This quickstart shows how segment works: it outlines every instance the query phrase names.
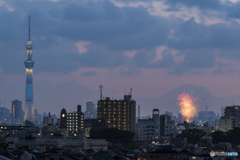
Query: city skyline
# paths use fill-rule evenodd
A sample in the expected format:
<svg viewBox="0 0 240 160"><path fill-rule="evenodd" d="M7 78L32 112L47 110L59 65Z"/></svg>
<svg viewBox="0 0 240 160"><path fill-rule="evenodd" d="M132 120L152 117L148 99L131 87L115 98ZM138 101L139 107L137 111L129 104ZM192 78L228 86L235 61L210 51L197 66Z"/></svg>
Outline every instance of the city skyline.
<svg viewBox="0 0 240 160"><path fill-rule="evenodd" d="M22 66L25 50L24 46L27 29L26 22L29 14L33 17L32 26L34 46L34 59L38 65L34 71L34 103L39 112L43 112L49 109L50 112L59 115L61 108L65 108L69 111L78 104L82 105L85 112L85 104L88 100L96 103L99 99L99 85L104 84L103 93L104 97L119 99L133 87L133 98L141 108L141 116L150 115L153 105L161 111L168 110L172 112L177 112L175 92L193 91L203 101L200 107L209 106L209 110L213 110L220 114L220 107L233 104L240 104L239 82L240 76L239 50L238 45L240 39L237 35L240 27L239 18L236 9L240 4L238 0L232 1L218 0L206 3L199 1L194 2L186 1L182 2L166 1L131 1L125 2L120 0L104 1L94 1L88 0L79 2L75 1L25 1L13 2L4 1L0 5L2 15L1 19L3 23L0 43L2 50L0 57L0 102L5 100L7 109L11 107L11 100L15 99L24 100L25 74ZM174 102L160 101L165 95ZM208 94L209 100L204 96L204 92Z"/></svg>

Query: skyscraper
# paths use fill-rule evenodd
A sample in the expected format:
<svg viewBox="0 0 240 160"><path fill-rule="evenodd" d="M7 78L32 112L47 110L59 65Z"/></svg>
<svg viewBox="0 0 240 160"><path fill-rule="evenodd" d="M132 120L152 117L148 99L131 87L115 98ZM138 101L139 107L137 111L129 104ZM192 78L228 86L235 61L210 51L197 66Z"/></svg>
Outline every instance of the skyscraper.
<svg viewBox="0 0 240 160"><path fill-rule="evenodd" d="M17 123L20 123L22 120L22 101L17 100L13 100L12 103L12 122L13 124Z"/></svg>
<svg viewBox="0 0 240 160"><path fill-rule="evenodd" d="M86 110L84 114L84 117L85 119L90 118L90 119L97 118L97 110L94 103L92 102L87 102L86 105Z"/></svg>
<svg viewBox="0 0 240 160"><path fill-rule="evenodd" d="M30 15L29 17L29 32L27 44L27 58L25 62L26 72L26 86L25 103L25 113L24 120L34 121L34 112L33 95L33 91L32 74L32 70L34 65L34 61L32 61L32 48L30 36Z"/></svg>

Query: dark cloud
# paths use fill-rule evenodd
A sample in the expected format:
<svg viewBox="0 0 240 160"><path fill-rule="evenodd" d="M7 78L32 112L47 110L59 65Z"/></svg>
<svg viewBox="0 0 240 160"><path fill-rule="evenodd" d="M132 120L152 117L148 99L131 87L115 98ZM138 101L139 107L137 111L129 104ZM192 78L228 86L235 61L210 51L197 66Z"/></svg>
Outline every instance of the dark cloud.
<svg viewBox="0 0 240 160"><path fill-rule="evenodd" d="M5 6L1 6L0 14L0 19L3 23L0 24L0 44L2 47L2 53L0 56L0 64L5 72L23 73L25 69L23 62L25 59L28 21L28 13L32 18L31 24L32 28L33 54L33 60L35 61L34 72L68 73L79 69L79 67L93 67L110 68L122 66L129 68L171 68L174 74L180 74L188 72L190 68L204 68L213 66L215 49L219 50L219 56L224 58L239 59L238 44L240 39L237 33L240 32L240 25L236 22L231 21L231 18L238 18L238 12L236 8L240 3L222 6L218 0L206 1L195 0L177 1L170 0L166 2L169 11L173 11L179 9L179 5L184 5L187 7L198 7L203 16L211 16L211 11L224 11L228 17L219 17L226 20L230 23L219 23L212 25L206 25L203 23L196 23L193 18L186 21L182 19L172 16L168 18L159 17L149 14L148 9L142 6L136 7L118 7L109 1L88 2L68 1L62 1L54 3L47 1L24 1L9 2L15 11L9 12ZM173 54L167 53L163 53L163 58L153 63L156 57L155 47L162 45L178 50L185 58L184 62L179 66L175 63ZM79 55L75 43L84 40L90 41L91 45L87 46L87 52ZM129 50L138 50L144 49L150 52L140 52L131 58L124 55L124 51ZM120 74L130 75L134 73L123 71ZM171 29L171 37L175 37L169 39Z"/></svg>
<svg viewBox="0 0 240 160"><path fill-rule="evenodd" d="M96 3L90 2L84 5L72 5L68 6L64 13L64 19L69 21L72 25L68 24L63 26L58 30L58 34L64 37L76 39L80 39L79 38L91 41L106 46L111 49L120 50L125 50L138 49L142 48L147 47L157 46L163 43L167 38L168 30L164 23L164 19L158 19L155 17L150 15L146 9L142 7L135 8L127 7L118 8L111 3L106 1L101 2ZM86 9L81 9L84 7Z"/></svg>

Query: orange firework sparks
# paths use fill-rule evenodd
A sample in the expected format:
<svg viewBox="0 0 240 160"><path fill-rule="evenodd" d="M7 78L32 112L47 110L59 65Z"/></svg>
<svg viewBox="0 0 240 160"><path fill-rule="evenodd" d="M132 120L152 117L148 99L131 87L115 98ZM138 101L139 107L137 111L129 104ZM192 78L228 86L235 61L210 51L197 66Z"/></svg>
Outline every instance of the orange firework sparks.
<svg viewBox="0 0 240 160"><path fill-rule="evenodd" d="M179 100L178 104L180 107L180 112L183 117L184 120L188 122L191 122L194 117L197 113L198 107L197 99L193 97L193 96L186 93L183 93L179 95L178 100Z"/></svg>

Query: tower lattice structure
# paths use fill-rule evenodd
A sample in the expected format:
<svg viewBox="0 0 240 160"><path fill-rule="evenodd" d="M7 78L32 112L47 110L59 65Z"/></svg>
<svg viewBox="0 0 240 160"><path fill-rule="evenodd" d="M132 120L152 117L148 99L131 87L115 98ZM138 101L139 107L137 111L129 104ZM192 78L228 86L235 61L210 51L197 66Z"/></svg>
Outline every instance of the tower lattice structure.
<svg viewBox="0 0 240 160"><path fill-rule="evenodd" d="M33 77L33 71L34 61L32 61L32 43L30 37L30 15L29 18L29 31L27 45L27 58L25 62L24 62L26 69L26 84L25 101L25 111L24 120L34 121L35 117L34 116L34 111L33 94L33 80L32 75Z"/></svg>

